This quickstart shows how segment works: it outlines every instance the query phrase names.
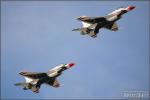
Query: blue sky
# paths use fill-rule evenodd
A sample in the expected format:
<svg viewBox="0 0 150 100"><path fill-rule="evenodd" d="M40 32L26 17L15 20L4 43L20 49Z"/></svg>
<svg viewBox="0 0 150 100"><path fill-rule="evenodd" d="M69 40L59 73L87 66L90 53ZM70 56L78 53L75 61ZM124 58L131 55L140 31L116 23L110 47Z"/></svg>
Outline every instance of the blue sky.
<svg viewBox="0 0 150 100"><path fill-rule="evenodd" d="M10 98L19 99L23 98L28 99L85 99L89 98L94 99L123 98L121 94L122 92L135 90L140 91L148 91L149 78L148 74L149 60L148 44L149 38L149 8L148 1L110 1L62 1L2 1L1 4L1 71L1 96L6 99ZM93 16L103 16L121 6L127 6L132 5L136 6L136 9L124 15L122 19L118 21L119 31L114 32L104 29L100 30L97 38L94 39L88 36L83 36L79 33L70 31L74 28L81 27L81 23L74 18L82 15ZM76 63L75 67L64 72L63 75L58 78L62 86L59 88L55 88L42 85L39 94L35 94L30 91L24 91L19 87L15 87L14 83L20 82L24 81L23 77L19 76L18 72L25 70L33 72L45 72L60 63L68 63L70 62L74 62Z"/></svg>

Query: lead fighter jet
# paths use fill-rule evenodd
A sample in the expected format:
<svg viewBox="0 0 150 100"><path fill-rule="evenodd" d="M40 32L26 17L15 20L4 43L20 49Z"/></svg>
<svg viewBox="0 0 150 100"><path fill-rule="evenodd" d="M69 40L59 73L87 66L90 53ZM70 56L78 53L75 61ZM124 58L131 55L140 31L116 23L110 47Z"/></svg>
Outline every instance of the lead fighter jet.
<svg viewBox="0 0 150 100"><path fill-rule="evenodd" d="M82 35L86 35L87 34L92 37L94 38L97 37L97 33L99 33L99 29L104 28L108 29L112 31L117 31L118 29L118 25L117 27L116 21L117 21L121 18L123 14L127 13L127 12L132 10L136 7L132 6L127 6L129 7L121 7L115 10L107 15L103 17L93 17L81 16L76 19L80 21L81 21L83 25L83 27L81 28L74 29L71 31L80 31Z"/></svg>
<svg viewBox="0 0 150 100"><path fill-rule="evenodd" d="M38 93L41 85L44 83L54 87L56 88L60 86L59 81L58 83L57 77L61 75L63 71L70 68L74 66L74 63L70 63L68 64L62 64L58 65L47 72L43 73L45 72L41 73L37 72L20 72L19 74L23 76L24 76L24 77L26 81L27 82L20 83L16 83L15 86L22 86L24 90L26 90L31 89L34 93Z"/></svg>

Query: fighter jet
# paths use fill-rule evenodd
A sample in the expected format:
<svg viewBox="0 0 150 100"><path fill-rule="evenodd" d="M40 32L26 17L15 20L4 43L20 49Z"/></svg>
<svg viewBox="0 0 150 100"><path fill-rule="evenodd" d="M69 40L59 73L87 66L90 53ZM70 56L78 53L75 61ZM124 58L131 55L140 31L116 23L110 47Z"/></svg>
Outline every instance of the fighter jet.
<svg viewBox="0 0 150 100"><path fill-rule="evenodd" d="M117 27L116 21L118 21L121 17L122 19L122 15L134 9L136 7L134 6L129 6L127 7L120 7L107 15L102 17L93 17L81 16L76 19L80 21L81 21L83 25L83 27L81 28L74 29L71 31L80 31L82 35L86 35L87 34L92 37L94 38L97 37L98 32L99 34L99 29L104 28L108 29L112 31L117 31L118 29L118 25Z"/></svg>
<svg viewBox="0 0 150 100"><path fill-rule="evenodd" d="M29 89L35 93L39 93L40 86L45 83L46 84L56 88L60 86L59 81L58 83L57 77L61 75L63 71L72 67L76 64L72 63L69 63L67 64L60 64L53 68L47 72L19 72L21 73L18 73L24 77L26 82L18 83L15 84L15 86L22 86L24 90L28 90Z"/></svg>

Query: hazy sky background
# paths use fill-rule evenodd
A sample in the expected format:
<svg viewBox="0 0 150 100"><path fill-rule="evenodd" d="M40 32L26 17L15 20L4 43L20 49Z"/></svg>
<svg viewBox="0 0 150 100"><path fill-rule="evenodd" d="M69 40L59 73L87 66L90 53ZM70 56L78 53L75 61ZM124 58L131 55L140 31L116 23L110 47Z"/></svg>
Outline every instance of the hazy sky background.
<svg viewBox="0 0 150 100"><path fill-rule="evenodd" d="M149 23L149 5L148 1L143 2L141 1L112 1L70 1L30 1L2 1L1 4L1 71L1 94L2 98L11 98L18 99L22 98L29 99L60 99L58 98L67 99L85 99L89 98L94 99L123 98L122 93L124 91L130 91L134 90L143 91L148 91L148 86L149 84L148 79L149 55L148 51ZM77 32L72 32L71 29L81 27L81 23L74 18L82 15L93 16L103 16L121 6L125 6L132 5L136 6L136 9L124 15L122 19L118 21L119 31L114 32L104 29L100 30L97 38L92 38L86 35L84 36ZM24 91L22 88L14 86L14 83L21 82L25 80L17 73L23 70L34 72L45 72L60 63L68 63L70 62L74 62L76 63L75 67L64 72L59 78L61 84L61 88L55 88L42 85L39 94L35 94L30 91Z"/></svg>

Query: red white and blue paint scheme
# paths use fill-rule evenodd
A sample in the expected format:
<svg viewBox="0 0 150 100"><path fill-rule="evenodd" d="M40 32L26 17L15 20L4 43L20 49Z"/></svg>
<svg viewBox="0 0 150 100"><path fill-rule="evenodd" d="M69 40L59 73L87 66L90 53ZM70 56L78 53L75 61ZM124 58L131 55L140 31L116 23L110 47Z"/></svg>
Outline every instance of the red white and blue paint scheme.
<svg viewBox="0 0 150 100"><path fill-rule="evenodd" d="M121 17L122 19L122 15L136 8L134 7L136 6L129 6L125 7L120 7L107 15L102 17L95 17L81 16L76 19L80 21L81 21L83 25L83 27L71 30L74 31L80 31L82 35L86 35L87 34L92 37L94 38L97 37L98 32L99 34L99 29L104 28L108 29L112 31L117 31L118 29L118 25L117 27L116 21L118 21Z"/></svg>
<svg viewBox="0 0 150 100"><path fill-rule="evenodd" d="M76 64L72 63L67 63L69 64L60 64L55 67L51 69L47 72L27 72L25 71L18 73L24 77L26 82L20 83L16 83L15 86L22 86L24 90L28 90L29 89L33 91L34 93L38 93L41 85L44 84L44 83L57 88L58 87L60 86L59 81L58 83L57 77L61 75L63 71L64 71L74 66Z"/></svg>

